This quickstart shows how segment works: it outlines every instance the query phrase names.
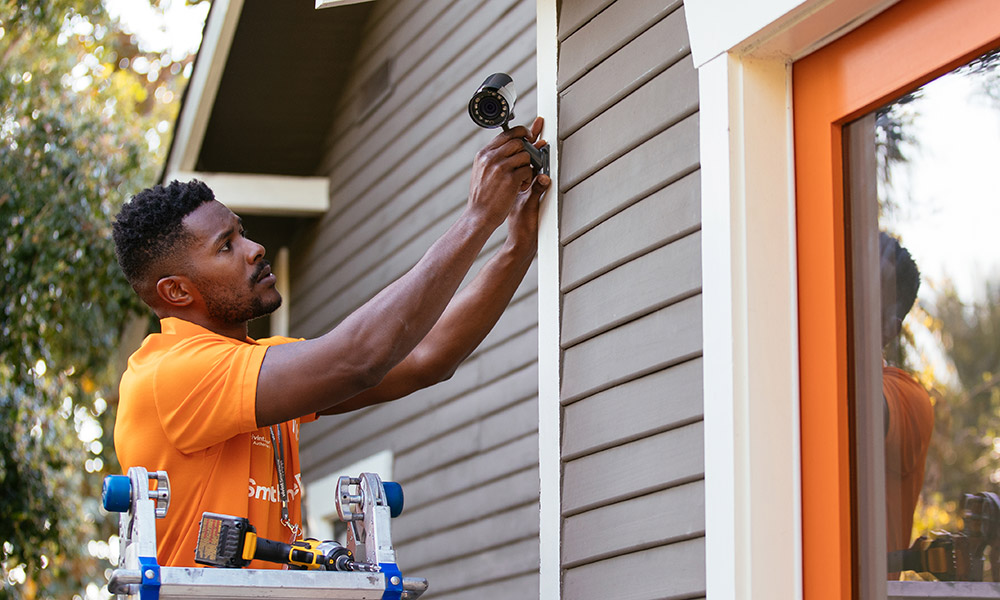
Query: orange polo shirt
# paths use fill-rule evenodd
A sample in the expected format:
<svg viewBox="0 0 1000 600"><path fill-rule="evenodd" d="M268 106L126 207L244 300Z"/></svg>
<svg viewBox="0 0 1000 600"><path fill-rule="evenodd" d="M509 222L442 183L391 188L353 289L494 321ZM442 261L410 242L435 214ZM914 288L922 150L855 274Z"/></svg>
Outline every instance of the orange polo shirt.
<svg viewBox="0 0 1000 600"><path fill-rule="evenodd" d="M887 547L888 551L902 550L910 547L914 511L918 501L923 483L926 459L934 424L933 408L926 390L911 375L900 369L888 366L883 368L883 395L887 404L889 419L889 427L885 440Z"/></svg>
<svg viewBox="0 0 1000 600"><path fill-rule="evenodd" d="M157 519L157 562L163 566L197 566L194 557L201 515L206 511L248 518L262 538L288 542L301 537L301 500L302 490L298 453L299 419L280 424L283 441L291 528L282 524L277 471L269 428L257 428L255 417L256 383L267 346L297 341L280 337L241 341L222 336L195 324L176 318L161 319L161 333L150 335L130 358L120 386L120 397L114 433L116 453L125 473L132 466L140 466L150 471L165 470L170 478L170 505L165 519ZM277 564L253 561L250 568L282 568Z"/></svg>

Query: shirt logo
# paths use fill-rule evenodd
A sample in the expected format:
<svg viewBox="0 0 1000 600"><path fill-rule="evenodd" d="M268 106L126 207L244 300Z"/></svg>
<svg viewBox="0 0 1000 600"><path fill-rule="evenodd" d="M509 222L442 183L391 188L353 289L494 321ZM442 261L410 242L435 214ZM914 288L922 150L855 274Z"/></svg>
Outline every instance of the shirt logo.
<svg viewBox="0 0 1000 600"><path fill-rule="evenodd" d="M274 503L280 502L280 498L277 485L266 486L262 485L258 485L254 479L250 477L249 481L248 496L250 499L261 500ZM294 477L294 481L288 490L288 497L289 501L294 500L301 492L303 488L301 484L301 473L296 473Z"/></svg>

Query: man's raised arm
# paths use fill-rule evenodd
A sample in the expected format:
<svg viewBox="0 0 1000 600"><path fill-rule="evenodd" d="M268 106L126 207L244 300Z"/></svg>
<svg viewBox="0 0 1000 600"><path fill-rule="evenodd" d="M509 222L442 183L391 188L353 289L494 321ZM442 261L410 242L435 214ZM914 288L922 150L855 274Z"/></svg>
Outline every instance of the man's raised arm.
<svg viewBox="0 0 1000 600"><path fill-rule="evenodd" d="M318 338L268 348L258 377L256 411L257 425L261 427L331 408L365 390L378 385L394 367L410 354L438 321L488 238L509 214L519 192L531 186L532 176L529 158L520 138L536 139L540 123L533 135L522 126L500 134L478 153L474 165L469 199L461 216L432 246L413 268L348 317L330 332Z"/></svg>

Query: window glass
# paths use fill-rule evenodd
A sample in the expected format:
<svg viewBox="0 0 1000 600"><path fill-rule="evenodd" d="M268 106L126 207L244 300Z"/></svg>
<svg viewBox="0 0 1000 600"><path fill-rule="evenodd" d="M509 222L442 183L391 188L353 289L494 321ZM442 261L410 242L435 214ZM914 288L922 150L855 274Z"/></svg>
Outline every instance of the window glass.
<svg viewBox="0 0 1000 600"><path fill-rule="evenodd" d="M857 180L866 178L864 167L851 167L851 149L845 155L847 210L852 220L851 231L855 377L859 382L868 368L875 385L855 387L856 422L882 420L880 432L868 433L884 445L884 466L867 482L859 475L856 491L873 505L883 504L884 537L859 535L859 544L885 545L887 579L989 581L1000 579L1000 545L1000 383L1000 55L993 51L868 115L875 167L869 170L874 198L866 198ZM885 486L873 493L864 487L874 480ZM858 456L864 461L864 440L858 440Z"/></svg>

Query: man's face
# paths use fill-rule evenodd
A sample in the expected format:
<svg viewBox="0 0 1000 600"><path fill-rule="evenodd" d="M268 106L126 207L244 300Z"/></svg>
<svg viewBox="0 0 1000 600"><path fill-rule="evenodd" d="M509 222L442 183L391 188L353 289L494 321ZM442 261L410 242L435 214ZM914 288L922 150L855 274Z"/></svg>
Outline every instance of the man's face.
<svg viewBox="0 0 1000 600"><path fill-rule="evenodd" d="M898 316L897 283L897 274L895 253L890 246L883 244L880 257L881 322L882 326L881 338L883 347L890 343L901 331L901 321Z"/></svg>
<svg viewBox="0 0 1000 600"><path fill-rule="evenodd" d="M203 298L209 318L227 324L238 324L271 313L281 305L281 297L275 288L275 277L271 272L269 263L264 260L264 247L245 237L240 219L221 203L215 201L204 204L184 218L183 224L194 240L188 248L188 256L191 266L190 277Z"/></svg>

